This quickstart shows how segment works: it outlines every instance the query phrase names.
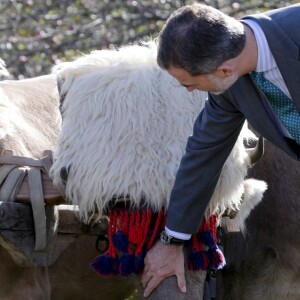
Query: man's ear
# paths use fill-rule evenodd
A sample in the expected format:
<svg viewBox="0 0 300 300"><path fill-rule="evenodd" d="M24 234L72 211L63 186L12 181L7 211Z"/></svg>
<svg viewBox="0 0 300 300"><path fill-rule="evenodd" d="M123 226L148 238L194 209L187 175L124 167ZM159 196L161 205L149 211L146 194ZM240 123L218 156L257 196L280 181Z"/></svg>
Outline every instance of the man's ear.
<svg viewBox="0 0 300 300"><path fill-rule="evenodd" d="M233 67L231 61L232 60L228 60L224 62L214 71L214 75L217 77L222 78L230 77L233 73Z"/></svg>

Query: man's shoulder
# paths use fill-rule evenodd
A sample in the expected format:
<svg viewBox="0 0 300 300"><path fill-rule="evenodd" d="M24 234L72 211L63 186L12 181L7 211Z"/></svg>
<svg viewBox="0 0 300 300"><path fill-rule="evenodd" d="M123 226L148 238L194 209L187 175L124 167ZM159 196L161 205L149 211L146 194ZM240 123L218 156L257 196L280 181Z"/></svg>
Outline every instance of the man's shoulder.
<svg viewBox="0 0 300 300"><path fill-rule="evenodd" d="M265 15L270 17L273 19L286 19L287 17L290 18L294 18L299 21L300 5L300 4L295 4L293 5L292 5L276 9L268 11L264 13Z"/></svg>
<svg viewBox="0 0 300 300"><path fill-rule="evenodd" d="M269 20L275 22L279 24L283 24L287 25L292 22L299 22L300 10L300 4L295 4L289 6L275 9L255 14L248 15L241 18L241 20L247 19L251 19L258 22L261 25L263 25L265 21Z"/></svg>
<svg viewBox="0 0 300 300"><path fill-rule="evenodd" d="M290 6L269 11L263 13L245 16L241 20L245 19L245 20L249 19L257 22L264 32L265 35L270 46L272 46L273 41L275 43L274 47L283 47L276 42L287 38L291 42L298 47L300 47L300 33L299 28L300 8L300 4L296 4ZM289 47L289 45L285 45L284 47Z"/></svg>

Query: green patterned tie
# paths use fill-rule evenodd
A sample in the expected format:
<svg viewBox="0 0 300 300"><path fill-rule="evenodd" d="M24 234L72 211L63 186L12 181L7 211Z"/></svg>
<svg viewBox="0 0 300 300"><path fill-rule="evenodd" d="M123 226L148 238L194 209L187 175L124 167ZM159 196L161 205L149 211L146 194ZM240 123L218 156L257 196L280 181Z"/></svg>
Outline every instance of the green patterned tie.
<svg viewBox="0 0 300 300"><path fill-rule="evenodd" d="M281 91L278 87L268 80L264 78L263 73L261 72L252 72L251 74L258 85L266 95L271 105L281 121L291 135L296 141L300 146L300 116L292 100Z"/></svg>

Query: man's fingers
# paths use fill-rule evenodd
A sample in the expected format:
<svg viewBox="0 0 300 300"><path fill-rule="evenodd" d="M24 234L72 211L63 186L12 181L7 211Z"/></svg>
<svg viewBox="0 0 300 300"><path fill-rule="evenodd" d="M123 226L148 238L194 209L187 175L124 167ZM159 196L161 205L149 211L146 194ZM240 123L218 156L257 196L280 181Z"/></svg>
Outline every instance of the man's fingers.
<svg viewBox="0 0 300 300"><path fill-rule="evenodd" d="M142 277L142 282L143 288L145 288L150 280L152 276L150 273L150 272L147 271L146 273L144 270Z"/></svg>
<svg viewBox="0 0 300 300"><path fill-rule="evenodd" d="M186 293L186 283L184 274L176 274L177 279L177 283L179 288L181 291L181 292Z"/></svg>
<svg viewBox="0 0 300 300"><path fill-rule="evenodd" d="M142 279L143 285L143 286L145 289L144 293L144 297L148 297L159 284L168 276L162 277L154 277L150 276L150 279L148 276L150 275L146 275L146 277ZM180 292L186 293L186 283L184 273L182 274L176 274L178 287L182 291Z"/></svg>
<svg viewBox="0 0 300 300"><path fill-rule="evenodd" d="M152 292L160 283L163 279L158 279L158 277L152 277L150 281L149 281L145 290L144 291L144 297L148 297Z"/></svg>
<svg viewBox="0 0 300 300"><path fill-rule="evenodd" d="M146 259L144 259L144 266L145 264L143 271L145 273L147 273L149 271L150 267L150 266L146 261Z"/></svg>

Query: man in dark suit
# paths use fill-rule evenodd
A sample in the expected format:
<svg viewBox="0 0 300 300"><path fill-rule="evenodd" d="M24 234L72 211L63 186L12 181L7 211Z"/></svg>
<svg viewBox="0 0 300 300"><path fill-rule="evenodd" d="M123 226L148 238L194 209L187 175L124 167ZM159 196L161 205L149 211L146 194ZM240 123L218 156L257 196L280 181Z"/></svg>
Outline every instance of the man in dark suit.
<svg viewBox="0 0 300 300"><path fill-rule="evenodd" d="M146 297L152 292L164 278L175 275L181 292L186 292L182 246L184 241L190 238L191 234L197 232L204 213L217 183L223 165L235 143L246 118L254 129L271 142L292 157L299 160L300 156L300 32L300 4L260 14L252 15L240 20L236 20L211 7L199 4L193 4L179 9L173 13L160 34L157 60L159 65L173 76L189 91L196 89L209 91L206 106L195 121L193 134L188 140L185 154L182 159L171 195L165 231L161 235L161 239L148 253L145 259L145 266L142 280ZM287 122L281 118L282 114L271 100L272 96L260 88L255 74L260 74L271 84L271 90L281 94L284 104L292 105L294 112L287 115Z"/></svg>

